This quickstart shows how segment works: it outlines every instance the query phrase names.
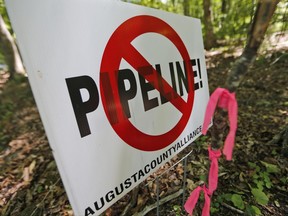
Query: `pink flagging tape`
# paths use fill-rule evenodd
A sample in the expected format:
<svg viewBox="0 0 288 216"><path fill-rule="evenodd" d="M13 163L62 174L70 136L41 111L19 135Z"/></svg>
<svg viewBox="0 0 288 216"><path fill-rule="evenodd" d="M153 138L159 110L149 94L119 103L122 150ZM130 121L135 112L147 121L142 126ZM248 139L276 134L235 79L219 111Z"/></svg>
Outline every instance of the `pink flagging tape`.
<svg viewBox="0 0 288 216"><path fill-rule="evenodd" d="M230 160L232 159L232 155L235 139L237 127L237 126L238 104L235 95L235 93L231 93L227 90L223 88L217 88L213 93L211 96L207 106L204 121L202 132L205 136L206 135L208 128L209 125L213 116L218 102L218 106L221 108L229 110L228 111L228 113L230 125L230 130L224 144L223 154L226 155L226 160Z"/></svg>
<svg viewBox="0 0 288 216"><path fill-rule="evenodd" d="M209 158L211 162L210 164L209 177L208 179L209 183L209 190L211 194L217 189L218 181L218 159L221 155L221 150L211 150L210 146L208 149L209 154Z"/></svg>
<svg viewBox="0 0 288 216"><path fill-rule="evenodd" d="M193 191L188 199L185 204L184 207L187 213L189 213L191 216L199 198L200 192L203 191L204 193L205 202L204 205L202 212L202 216L209 216L210 214L210 208L211 200L209 195L209 191L206 187L204 184L203 186L199 186Z"/></svg>
<svg viewBox="0 0 288 216"><path fill-rule="evenodd" d="M204 135L207 133L208 127L214 114L218 102L218 107L228 110L228 114L230 125L230 130L224 144L223 153L226 157L227 160L232 160L232 154L234 146L235 139L237 127L238 104L235 95L235 93L231 93L227 90L222 88L217 88L211 96L207 106L203 126L202 132ZM209 178L208 177L209 185L207 189L205 185L199 186L194 190L192 192L190 196L186 202L184 206L185 209L191 216L193 212L199 198L200 192L203 191L204 193L205 201L204 206L202 212L202 216L210 216L210 211L211 197L213 193L217 188L218 184L218 169L219 171L218 163L218 159L221 155L221 149L215 150L211 149L211 147L208 147L209 157L210 161Z"/></svg>

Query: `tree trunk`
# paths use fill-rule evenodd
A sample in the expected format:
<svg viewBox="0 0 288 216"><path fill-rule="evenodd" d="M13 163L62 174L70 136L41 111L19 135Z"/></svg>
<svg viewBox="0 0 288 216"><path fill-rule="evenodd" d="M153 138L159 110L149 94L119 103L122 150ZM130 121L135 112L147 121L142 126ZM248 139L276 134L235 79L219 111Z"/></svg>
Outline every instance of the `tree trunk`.
<svg viewBox="0 0 288 216"><path fill-rule="evenodd" d="M7 65L10 73L10 77L13 77L15 73L25 74L24 73L24 68L16 45L13 38L8 30L2 17L0 13L0 50L3 52L5 60Z"/></svg>
<svg viewBox="0 0 288 216"><path fill-rule="evenodd" d="M185 17L186 16L190 16L191 15L190 12L190 0L184 0L183 3L183 8Z"/></svg>
<svg viewBox="0 0 288 216"><path fill-rule="evenodd" d="M221 9L222 14L226 14L227 10L227 0L222 0Z"/></svg>
<svg viewBox="0 0 288 216"><path fill-rule="evenodd" d="M262 43L267 29L270 21L276 9L276 7L280 0L259 0L252 23L251 28L248 34L248 38L247 43L242 54L239 58L235 63L230 72L226 80L225 87L231 91L231 92L235 92L247 71L249 67L255 59L260 46ZM226 113L222 110L218 110L214 118L214 124L211 131L212 139L212 149L219 149L223 141L223 135L227 126L226 121Z"/></svg>
<svg viewBox="0 0 288 216"><path fill-rule="evenodd" d="M264 39L265 34L273 15L276 9L276 7L280 0L260 0L257 5L256 11L253 19L250 31L248 37L247 43L242 54L239 58L235 63L226 81L227 88L231 91L236 91L236 90L243 78L249 67L254 61L256 57L258 50Z"/></svg>
<svg viewBox="0 0 288 216"><path fill-rule="evenodd" d="M214 33L212 21L211 6L211 0L203 0L204 16L205 35L204 41L205 47L208 50L216 46L217 45L216 41L216 37Z"/></svg>

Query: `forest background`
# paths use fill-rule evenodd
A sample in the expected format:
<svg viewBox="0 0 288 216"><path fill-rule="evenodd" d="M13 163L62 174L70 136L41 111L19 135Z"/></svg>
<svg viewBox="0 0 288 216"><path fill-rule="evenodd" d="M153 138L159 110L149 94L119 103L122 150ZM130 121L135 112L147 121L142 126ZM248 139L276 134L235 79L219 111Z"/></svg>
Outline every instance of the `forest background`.
<svg viewBox="0 0 288 216"><path fill-rule="evenodd" d="M219 184L218 189L212 197L211 215L288 215L288 146L288 119L288 71L288 35L287 1L282 0L278 4L265 35L265 39L261 45L256 59L250 66L237 91L237 97L239 104L239 126L234 154L232 163L220 159ZM0 215L74 215L60 179L28 82L20 62L15 60L14 53L10 53L8 41L3 39L3 29L1 26L0 41ZM265 1L249 0L144 0L126 0L129 2L201 19L203 32L210 88L211 93L217 87L225 86L225 80L235 63L242 53L250 35L252 23L258 3ZM197 140L192 147L194 154L188 159L187 186L189 193L200 184L207 181L207 174L209 167L209 161L207 157L207 147L212 139L208 136ZM148 208L155 200L155 184L147 186L141 185L138 189L136 199L131 192L104 214L106 215L131 215ZM163 198L169 196L180 190L183 179L183 165L175 167L162 177L160 184ZM160 215L185 215L178 196L164 204ZM15 38L3 0L0 0L0 13L13 42ZM194 215L200 215L203 202L199 203ZM180 155L166 165L170 166L182 156ZM151 210L148 214L155 215L155 210Z"/></svg>

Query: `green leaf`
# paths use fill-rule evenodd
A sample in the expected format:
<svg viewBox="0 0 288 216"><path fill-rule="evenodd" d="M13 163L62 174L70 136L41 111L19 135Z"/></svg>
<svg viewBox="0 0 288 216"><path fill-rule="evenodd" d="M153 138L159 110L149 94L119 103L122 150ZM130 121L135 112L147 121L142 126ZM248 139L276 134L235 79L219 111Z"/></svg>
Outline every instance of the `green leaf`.
<svg viewBox="0 0 288 216"><path fill-rule="evenodd" d="M244 203L242 199L241 195L235 194L233 194L231 198L232 203L233 201L234 206L240 209L244 209L245 208Z"/></svg>
<svg viewBox="0 0 288 216"><path fill-rule="evenodd" d="M232 194L230 193L226 193L228 194L223 194L222 196L225 200L230 201L232 196Z"/></svg>
<svg viewBox="0 0 288 216"><path fill-rule="evenodd" d="M254 181L256 184L258 188L258 189L262 191L263 189L264 182L262 181L255 181L257 182Z"/></svg>
<svg viewBox="0 0 288 216"><path fill-rule="evenodd" d="M200 175L199 179L202 181L206 182L207 178L207 176L205 175Z"/></svg>
<svg viewBox="0 0 288 216"><path fill-rule="evenodd" d="M215 213L219 211L219 209L217 208L211 207L210 209L211 213Z"/></svg>
<svg viewBox="0 0 288 216"><path fill-rule="evenodd" d="M174 205L173 207L174 211L180 211L178 210L182 208L178 205Z"/></svg>
<svg viewBox="0 0 288 216"><path fill-rule="evenodd" d="M253 210L255 214L256 215L261 215L261 210L257 207L253 205L251 207Z"/></svg>
<svg viewBox="0 0 288 216"><path fill-rule="evenodd" d="M267 205L267 204L269 200L269 199L265 193L261 190L257 188L252 188L252 190L251 191L254 197L257 202L258 203L263 205Z"/></svg>
<svg viewBox="0 0 288 216"><path fill-rule="evenodd" d="M271 180L270 182L266 182L265 185L268 189L270 189L272 185Z"/></svg>
<svg viewBox="0 0 288 216"><path fill-rule="evenodd" d="M287 177L283 177L279 179L281 180L280 181L285 184L288 182L288 178Z"/></svg>
<svg viewBox="0 0 288 216"><path fill-rule="evenodd" d="M252 168L256 168L257 165L255 163L249 162L248 161L248 166Z"/></svg>
<svg viewBox="0 0 288 216"><path fill-rule="evenodd" d="M254 216L258 215L262 215L261 212L261 210L257 207L253 205L252 206L248 205L247 206L245 210L245 215Z"/></svg>
<svg viewBox="0 0 288 216"><path fill-rule="evenodd" d="M254 211L250 205L247 205L245 211L245 215L254 216L255 216L255 212Z"/></svg>
<svg viewBox="0 0 288 216"><path fill-rule="evenodd" d="M272 184L271 180L270 180L269 176L264 176L265 185L269 190L271 188Z"/></svg>
<svg viewBox="0 0 288 216"><path fill-rule="evenodd" d="M262 161L261 162L266 168L268 173L279 173L280 171L280 170L277 166L277 165L272 164Z"/></svg>

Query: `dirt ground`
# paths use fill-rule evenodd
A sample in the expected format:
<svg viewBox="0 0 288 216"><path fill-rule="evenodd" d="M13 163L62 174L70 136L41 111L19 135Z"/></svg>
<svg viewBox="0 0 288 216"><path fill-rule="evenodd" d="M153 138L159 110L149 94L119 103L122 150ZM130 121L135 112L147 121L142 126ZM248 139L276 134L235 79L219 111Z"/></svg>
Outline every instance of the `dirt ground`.
<svg viewBox="0 0 288 216"><path fill-rule="evenodd" d="M218 188L212 198L211 215L288 215L288 147L283 138L288 126L288 48L275 46L261 53L247 74L236 93L239 106L239 123L235 148L232 161L228 162L222 157L220 161L219 180ZM26 77L18 77L14 80L6 82L7 72L1 71L0 76L0 216L74 215L70 205L49 146L30 88ZM181 158L187 151L194 150L188 158L186 191L185 198L202 181L206 179L209 163L206 150L210 140L209 135L198 140L180 155L174 158L166 167L170 166ZM216 88L223 86L228 72L241 50L235 49L222 48L206 53L210 92ZM160 179L160 187L161 199L175 193L181 189L184 169L181 163L174 167ZM156 189L155 182L147 185L143 184L140 186L136 206L126 214L131 215L137 211L142 211L144 207L152 205L156 199ZM182 195L160 206L160 215L188 215L182 211L181 205ZM132 198L132 194L130 193L107 211L104 215L120 215ZM201 206L204 198L201 198L194 215L201 215ZM156 215L156 211L152 210L148 215ZM276 138L282 130L283 136Z"/></svg>

